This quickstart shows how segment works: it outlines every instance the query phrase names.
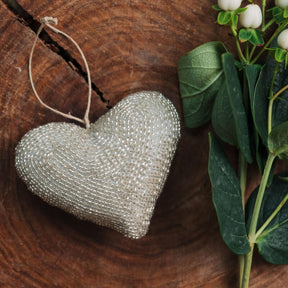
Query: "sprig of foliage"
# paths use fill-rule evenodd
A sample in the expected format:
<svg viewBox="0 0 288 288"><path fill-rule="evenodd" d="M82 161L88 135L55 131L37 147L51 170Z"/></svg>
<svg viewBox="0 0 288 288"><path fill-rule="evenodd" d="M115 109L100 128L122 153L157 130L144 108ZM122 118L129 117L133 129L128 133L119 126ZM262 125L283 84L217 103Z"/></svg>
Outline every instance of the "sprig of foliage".
<svg viewBox="0 0 288 288"><path fill-rule="evenodd" d="M213 201L216 210L222 237L229 249L240 257L239 288L248 288L254 247L256 245L264 259L275 264L288 264L288 235L285 234L288 228L288 174L273 176L276 162L280 159L288 162L288 72L286 68L288 61L288 30L284 30L288 23L288 9L282 0L276 1L278 5L266 11L266 1L262 1L262 8L254 3L241 8L241 0L218 0L217 4L212 7L218 12L217 23L229 27L234 38L238 54L238 61L227 50L221 42L211 42L203 44L180 58L178 65L180 91L183 101L183 109L185 125L190 128L199 127L211 120L214 131L209 134L210 149L208 170L212 187ZM247 163L251 163L257 161L262 178L259 186L251 195L245 207ZM233 169L223 149L222 141L234 146L239 152L239 168L237 174ZM274 24L275 32L267 38L267 29ZM266 51L266 60L262 57Z"/></svg>

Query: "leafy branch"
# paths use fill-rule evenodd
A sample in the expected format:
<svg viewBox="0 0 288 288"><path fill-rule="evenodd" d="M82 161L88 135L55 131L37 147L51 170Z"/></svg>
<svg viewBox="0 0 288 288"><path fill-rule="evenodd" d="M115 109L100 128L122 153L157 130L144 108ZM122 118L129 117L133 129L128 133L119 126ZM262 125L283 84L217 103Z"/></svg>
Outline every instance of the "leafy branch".
<svg viewBox="0 0 288 288"><path fill-rule="evenodd" d="M262 6L251 4L241 8L241 0L226 1L218 0L218 4L212 7L218 12L217 23L228 27L235 41L238 60L228 51L221 42L211 42L203 44L180 58L178 62L178 70L181 96L183 100L183 109L185 125L191 128L199 127L211 120L213 129L209 136L210 149L208 171L212 187L213 201L216 210L222 238L230 250L240 257L239 288L248 288L252 263L253 252L256 244L263 258L274 264L288 264L288 238L282 235L288 227L288 186L287 175L273 176L276 163L280 160L288 161L288 71L286 67L288 63L288 32L285 28L288 23L288 8L279 0L278 5L268 10L266 8L266 1L262 1ZM245 205L247 165L255 161L257 162L262 178L259 186L252 194ZM238 171L234 171L222 147L222 141L237 148L239 155ZM275 30L271 37L267 37L266 31L275 24ZM266 60L262 57L266 51Z"/></svg>

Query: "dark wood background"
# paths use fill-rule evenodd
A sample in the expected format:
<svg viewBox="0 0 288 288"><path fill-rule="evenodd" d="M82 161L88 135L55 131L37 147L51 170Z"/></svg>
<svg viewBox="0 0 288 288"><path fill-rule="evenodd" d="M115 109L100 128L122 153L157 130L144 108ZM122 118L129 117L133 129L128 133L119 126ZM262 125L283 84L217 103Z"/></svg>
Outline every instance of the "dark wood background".
<svg viewBox="0 0 288 288"><path fill-rule="evenodd" d="M237 287L237 258L226 248L221 239L214 209L211 200L211 191L207 174L208 134L209 125L199 129L182 129L182 138L166 186L157 204L148 235L140 240L130 240L111 230L78 220L56 208L52 208L30 193L16 174L14 163L14 150L17 143L28 130L51 121L63 121L63 119L41 107L33 95L28 79L27 63L29 54L41 16L57 16L60 23L57 27L72 36L82 48L89 62L94 86L90 119L94 121L107 111L107 105L112 106L131 92L142 90L158 90L172 100L181 116L181 103L179 94L176 63L181 55L207 41L222 40L229 47L233 46L227 30L214 25L217 14L210 8L214 1L176 0L110 0L63 1L1 0L0 5L0 190L0 287L43 287L159 288L224 288ZM34 76L37 89L46 102L64 112L82 117L86 106L87 87L81 58L71 43L47 29L48 34L43 34L34 56ZM253 264L251 288L269 288L287 287L288 267L267 264L257 254ZM251 191L258 183L250 175L249 186Z"/></svg>

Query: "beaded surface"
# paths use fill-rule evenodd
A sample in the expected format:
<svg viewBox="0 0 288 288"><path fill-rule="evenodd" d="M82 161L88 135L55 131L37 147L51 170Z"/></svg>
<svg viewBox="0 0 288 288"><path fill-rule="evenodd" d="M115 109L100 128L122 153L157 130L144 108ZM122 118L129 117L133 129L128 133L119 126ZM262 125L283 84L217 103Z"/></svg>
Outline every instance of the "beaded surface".
<svg viewBox="0 0 288 288"><path fill-rule="evenodd" d="M156 202L160 194L168 174L171 163L180 135L180 128L179 117L173 104L158 92L144 91L129 95L116 105L87 129L78 126L70 123L52 123L41 126L28 132L16 147L16 170L31 191L53 206L57 206L81 219L87 220L116 230L131 238L139 238L146 235Z"/></svg>

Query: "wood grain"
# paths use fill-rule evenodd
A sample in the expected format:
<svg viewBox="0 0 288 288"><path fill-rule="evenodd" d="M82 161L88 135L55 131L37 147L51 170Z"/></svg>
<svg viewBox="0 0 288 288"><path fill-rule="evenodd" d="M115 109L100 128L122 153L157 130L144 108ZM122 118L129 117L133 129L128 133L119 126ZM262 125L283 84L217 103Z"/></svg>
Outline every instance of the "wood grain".
<svg viewBox="0 0 288 288"><path fill-rule="evenodd" d="M226 248L221 239L214 209L211 200L211 192L207 172L208 134L209 126L192 130L182 128L182 138L166 186L157 204L148 235L137 241L124 238L118 233L86 222L80 221L58 209L49 206L30 193L16 174L14 166L14 150L17 143L28 130L51 121L64 121L61 117L41 108L32 93L28 80L27 61L35 34L10 6L16 1L1 1L0 6L0 40L1 44L0 95L0 236L0 287L44 287L159 288L220 288L237 287L237 258ZM226 29L214 25L216 14L210 7L211 1L154 0L70 1L59 0L44 1L21 0L18 4L37 21L44 16L53 16L59 19L58 27L73 37L83 49L91 68L92 80L112 106L128 94L142 89L159 90L172 100L181 116L181 104L178 87L176 64L180 56L204 42L221 39L228 47L232 47L232 42ZM33 63L33 72L37 89L46 102L64 112L82 117L86 104L87 85L83 77L57 54L52 46L39 41ZM288 279L286 266L274 266L266 263L256 255L251 276L251 288L272 288L285 287ZM90 119L94 121L107 111L107 104L94 92ZM51 37L82 65L80 56L69 42L47 30ZM257 181L249 180L251 189L257 185Z"/></svg>

